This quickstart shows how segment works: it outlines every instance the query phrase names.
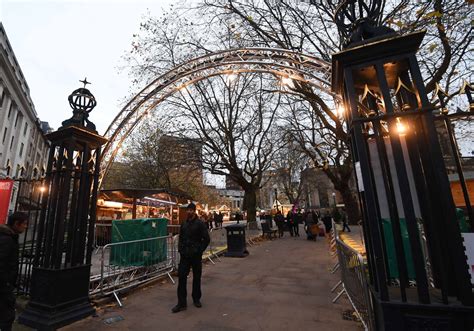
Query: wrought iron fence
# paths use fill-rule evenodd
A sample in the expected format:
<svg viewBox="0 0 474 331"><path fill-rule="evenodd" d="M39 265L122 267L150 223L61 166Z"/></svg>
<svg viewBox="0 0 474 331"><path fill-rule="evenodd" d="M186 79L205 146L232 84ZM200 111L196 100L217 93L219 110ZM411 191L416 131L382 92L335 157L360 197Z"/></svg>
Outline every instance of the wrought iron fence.
<svg viewBox="0 0 474 331"><path fill-rule="evenodd" d="M17 295L24 295L28 296L30 292L30 287L33 259L35 253L37 232L38 225L41 209L41 202L42 196L46 193L44 187L44 179L16 179L17 191L14 210L24 212L28 214L28 226L24 233L19 236L19 265L16 292Z"/></svg>

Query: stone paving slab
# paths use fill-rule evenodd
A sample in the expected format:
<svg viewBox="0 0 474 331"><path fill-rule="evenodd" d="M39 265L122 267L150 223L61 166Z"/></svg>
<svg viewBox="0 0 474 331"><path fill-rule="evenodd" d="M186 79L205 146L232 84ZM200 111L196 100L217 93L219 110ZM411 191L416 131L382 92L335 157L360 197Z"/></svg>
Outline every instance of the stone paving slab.
<svg viewBox="0 0 474 331"><path fill-rule="evenodd" d="M204 264L202 280L203 308L194 308L190 297L187 310L173 315L170 310L176 303L176 286L168 282L151 286L134 292L123 299L124 308L110 307L99 310L98 317L91 317L66 327L61 330L224 330L232 331L243 330L361 330L360 323L342 320L342 311L351 308L346 298L341 298L338 304L332 304L331 300L334 296L329 290L338 280L338 275L330 275L329 270L335 262L329 257L327 242L323 237L316 242L304 240L304 235L294 238L285 234L284 238L264 242L248 247L250 254L247 258L229 258L221 257L221 262ZM120 315L124 319L106 326L104 319ZM192 276L188 280L188 296L190 296Z"/></svg>

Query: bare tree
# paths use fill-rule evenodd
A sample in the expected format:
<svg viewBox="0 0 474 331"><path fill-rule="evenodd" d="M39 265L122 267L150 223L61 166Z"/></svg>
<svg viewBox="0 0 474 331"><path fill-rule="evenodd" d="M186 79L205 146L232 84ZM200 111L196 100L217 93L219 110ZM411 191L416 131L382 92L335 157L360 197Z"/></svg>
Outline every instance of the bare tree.
<svg viewBox="0 0 474 331"><path fill-rule="evenodd" d="M262 46L282 48L315 55L327 61L331 60L331 55L339 50L342 44L332 19L338 1L316 1L311 4L303 2L283 1L204 1L193 8L188 5L175 6L159 18L148 17L141 26L141 32L137 35L128 59L133 77L141 84L187 59L220 49L247 46ZM469 4L462 0L429 0L424 2L402 1L388 1L382 21L401 32L427 28L428 32L421 49L419 59L426 78L429 91L433 90L437 82L442 81L449 91L456 81L472 73L472 53L469 48L472 43L472 29ZM349 137L338 114L333 100L307 84L295 82L286 92L294 100L305 100L306 104L298 109L293 108L287 117L292 126L290 131L316 167L322 168L342 196L352 223L360 218L355 192L350 188L349 182L352 172L352 161L349 152Z"/></svg>
<svg viewBox="0 0 474 331"><path fill-rule="evenodd" d="M269 92L267 86L275 84L273 75L256 73L243 73L237 76L220 76L206 79L186 88L181 89L178 95L172 97L167 101L174 109L169 119L169 126L175 128L181 125L182 129L181 135L199 140L202 144L202 153L201 158L203 168L217 175L228 175L245 190L244 200L248 215L249 222L255 220L256 212L256 194L261 186L264 172L270 169L275 154L280 148L276 141L278 130L276 123L277 113L280 105L281 95Z"/></svg>
<svg viewBox="0 0 474 331"><path fill-rule="evenodd" d="M290 204L298 205L300 203L304 189L304 183L301 179L301 172L308 166L309 160L306 154L302 151L297 143L292 136L287 135L279 142L282 144L282 148L276 154L273 161L273 176L270 180L281 187Z"/></svg>
<svg viewBox="0 0 474 331"><path fill-rule="evenodd" d="M203 199L212 204L220 202L217 192L204 185L204 176L200 162L201 142L164 134L162 130L163 125L161 121L151 119L141 125L141 126L128 140L118 160L113 166L108 177L104 183L107 188L131 187L152 189L161 188L186 191L191 197Z"/></svg>
<svg viewBox="0 0 474 331"><path fill-rule="evenodd" d="M229 21L236 27L236 38L244 37L252 40L252 44L283 48L315 55L330 62L330 56L341 48L342 40L339 40L337 31L332 19L338 5L338 1L315 1L311 4L302 2L282 1L228 1L224 2L204 1L203 7L215 13L216 20ZM382 21L403 33L427 27L427 34L419 57L422 69L426 74L428 91L433 91L436 83L443 79L447 85L461 76L460 72L471 74L472 54L468 53L472 38L472 26L469 19L470 8L465 1L444 1L440 0L421 2L401 1L388 1ZM296 109L292 111L292 132L302 148L313 161L315 166L322 168L342 196L352 223L360 218L356 196L349 184L352 172L352 161L349 152L349 137L343 126L342 119L337 116L334 102L328 100L318 91L307 84L295 82L288 93L307 101L309 107L303 107L295 113ZM301 116L306 117L307 121L301 121Z"/></svg>

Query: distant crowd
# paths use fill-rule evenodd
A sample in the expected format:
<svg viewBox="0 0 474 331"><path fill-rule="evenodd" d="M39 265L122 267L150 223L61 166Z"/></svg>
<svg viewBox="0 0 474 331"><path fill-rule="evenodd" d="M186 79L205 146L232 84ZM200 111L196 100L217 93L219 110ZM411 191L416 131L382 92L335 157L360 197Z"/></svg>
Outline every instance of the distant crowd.
<svg viewBox="0 0 474 331"><path fill-rule="evenodd" d="M325 233L329 233L332 228L332 221L343 224L343 231L351 231L347 222L347 217L344 211L336 207L331 213L328 209L322 211L318 210L308 210L304 212L301 210L289 210L285 217L282 212L278 210L274 216L270 213L264 213L260 214L260 220L268 223L270 227L273 227L273 221L278 229L279 237L283 237L285 231L289 232L291 236L300 236L299 231L299 225L304 223L304 227L308 240L316 240L317 236L324 236Z"/></svg>

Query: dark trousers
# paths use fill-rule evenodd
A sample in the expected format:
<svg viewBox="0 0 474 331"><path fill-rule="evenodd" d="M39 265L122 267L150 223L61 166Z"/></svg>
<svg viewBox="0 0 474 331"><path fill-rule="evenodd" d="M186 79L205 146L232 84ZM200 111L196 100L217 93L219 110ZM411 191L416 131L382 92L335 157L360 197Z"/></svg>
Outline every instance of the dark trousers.
<svg viewBox="0 0 474 331"><path fill-rule="evenodd" d="M342 230L344 233L346 228L348 232L351 232L350 227L349 229L348 223L344 222L343 224L343 228Z"/></svg>
<svg viewBox="0 0 474 331"><path fill-rule="evenodd" d="M299 225L296 221L293 225L292 223L293 231L295 236L299 236Z"/></svg>
<svg viewBox="0 0 474 331"><path fill-rule="evenodd" d="M191 267L193 271L193 276L192 297L194 302L199 301L201 297L201 285L202 263L202 258L201 256L194 258L186 258L181 256L180 262L178 268L178 273L179 281L177 290L178 298L178 305L183 306L187 306L187 277L189 274Z"/></svg>
<svg viewBox="0 0 474 331"><path fill-rule="evenodd" d="M293 236L293 231L294 233L293 228L293 224L291 222L287 222L287 226L291 236Z"/></svg>
<svg viewBox="0 0 474 331"><path fill-rule="evenodd" d="M12 289L0 289L0 331L9 331L12 329L12 325L15 319L15 303L16 299Z"/></svg>

